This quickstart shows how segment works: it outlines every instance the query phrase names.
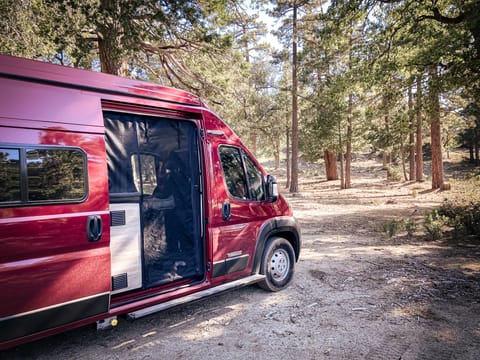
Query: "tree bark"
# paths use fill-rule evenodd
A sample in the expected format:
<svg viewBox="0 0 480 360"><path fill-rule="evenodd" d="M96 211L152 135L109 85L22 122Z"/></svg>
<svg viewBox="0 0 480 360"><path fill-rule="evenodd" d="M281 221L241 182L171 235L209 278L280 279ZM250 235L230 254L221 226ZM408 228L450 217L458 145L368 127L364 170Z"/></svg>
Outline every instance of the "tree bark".
<svg viewBox="0 0 480 360"><path fill-rule="evenodd" d="M336 154L335 152L328 149L327 149L325 150L324 151L324 156L325 166L326 178L328 181L333 180L338 180L338 176L336 162L337 164L336 158Z"/></svg>
<svg viewBox="0 0 480 360"><path fill-rule="evenodd" d="M384 157L383 164L384 167L389 167L391 166L392 158L392 149L391 151L392 143L391 139L390 126L389 115L384 115L385 130L388 135L388 137L386 145L386 149L384 153Z"/></svg>
<svg viewBox="0 0 480 360"><path fill-rule="evenodd" d="M353 111L353 93L349 93L348 99L347 120L346 146L345 161L345 179L344 188L346 189L351 188L351 169L352 147L352 133ZM353 35L351 30L349 36L348 61L348 68L350 72L352 69L352 59ZM350 22L350 29L354 28L353 22Z"/></svg>
<svg viewBox="0 0 480 360"><path fill-rule="evenodd" d="M279 134L276 134L274 141L274 156L275 168L276 170L279 169L280 165L280 138Z"/></svg>
<svg viewBox="0 0 480 360"><path fill-rule="evenodd" d="M123 34L123 28L121 23L119 20L120 16L120 5L116 1L110 0L100 0L100 11L110 13L109 18L105 18L105 22L98 24L97 28L98 34L98 43L101 72L126 77L128 74L128 64L123 52L122 40Z"/></svg>
<svg viewBox="0 0 480 360"><path fill-rule="evenodd" d="M415 159L415 123L414 110L413 101L412 86L410 86L408 90L408 96L409 130L409 180L413 182L416 178Z"/></svg>
<svg viewBox="0 0 480 360"><path fill-rule="evenodd" d="M417 92L416 97L416 181L420 182L424 181L423 174L423 136L422 129L423 125L422 116L422 79L421 75L418 75L417 78L416 88Z"/></svg>
<svg viewBox="0 0 480 360"><path fill-rule="evenodd" d="M297 5L295 0L293 3L293 17L292 22L293 32L292 36L293 40L292 49L292 147L291 170L290 192L294 193L298 192L298 108L297 89L298 85L297 72L297 23Z"/></svg>
<svg viewBox="0 0 480 360"><path fill-rule="evenodd" d="M480 162L480 150L478 142L477 141L474 145L475 153L475 164L479 164Z"/></svg>
<svg viewBox="0 0 480 360"><path fill-rule="evenodd" d="M477 123L477 127L472 129L472 133L469 142L470 158L470 162L476 164L476 165L480 164L480 146L479 148L480 142L480 135L478 130L477 129L478 125Z"/></svg>
<svg viewBox="0 0 480 360"><path fill-rule="evenodd" d="M343 147L341 129L341 124L339 120L338 122L338 134L339 142L340 154L340 187L341 189L345 189L345 185L344 168L344 162Z"/></svg>
<svg viewBox="0 0 480 360"><path fill-rule="evenodd" d="M254 127L250 126L249 133L249 149L255 157L257 154L257 131ZM242 27L244 54L245 61L248 65L250 63L248 35L248 30L245 24L243 24ZM243 101L243 107L245 123L249 123L249 116L250 112L248 108L249 101ZM249 89L253 89L251 77L249 77ZM250 96L247 97L250 98Z"/></svg>
<svg viewBox="0 0 480 360"><path fill-rule="evenodd" d="M288 125L287 124L286 129L286 168L287 172L286 177L287 178L285 187L288 189L290 186L290 182L291 178L290 173L291 169L290 164L290 129ZM287 118L288 116L288 111L287 113ZM288 120L287 123L288 124Z"/></svg>
<svg viewBox="0 0 480 360"><path fill-rule="evenodd" d="M431 119L431 140L432 162L432 189L442 189L444 181L443 170L442 148L441 137L440 105L438 82L438 75L436 66L430 66L429 73L430 77L429 82L430 117Z"/></svg>
<svg viewBox="0 0 480 360"><path fill-rule="evenodd" d="M352 147L352 139L353 105L353 94L349 94L348 107L347 129L346 140L346 150L345 173L345 184L344 188L346 189L351 188L351 169Z"/></svg>
<svg viewBox="0 0 480 360"><path fill-rule="evenodd" d="M401 152L401 156L402 168L405 182L406 181L408 181L409 177L407 176L406 167L406 162L405 158L406 156L405 147L403 141L404 140L401 140L400 147Z"/></svg>

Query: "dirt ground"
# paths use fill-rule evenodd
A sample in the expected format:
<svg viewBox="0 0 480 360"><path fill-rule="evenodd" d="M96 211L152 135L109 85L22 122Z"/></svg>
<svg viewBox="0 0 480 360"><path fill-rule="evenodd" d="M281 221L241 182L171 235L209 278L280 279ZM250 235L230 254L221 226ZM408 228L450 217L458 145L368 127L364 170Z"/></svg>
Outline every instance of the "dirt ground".
<svg viewBox="0 0 480 360"><path fill-rule="evenodd" d="M293 284L287 290L272 294L253 286L225 293L131 322L121 319L118 328L97 333L92 327L81 328L0 353L1 359L304 359L478 359L480 355L480 245L479 239L465 238L429 241L419 224L412 237L402 230L390 238L382 229L382 225L392 219L410 219L420 223L423 215L442 201L447 192L429 192L430 183L387 182L380 164L373 159L354 162L352 189L340 191L338 182L324 182L321 169L307 169L302 176L300 194L294 197L286 195L302 225L303 245ZM447 175L452 176L454 167L447 167Z"/></svg>

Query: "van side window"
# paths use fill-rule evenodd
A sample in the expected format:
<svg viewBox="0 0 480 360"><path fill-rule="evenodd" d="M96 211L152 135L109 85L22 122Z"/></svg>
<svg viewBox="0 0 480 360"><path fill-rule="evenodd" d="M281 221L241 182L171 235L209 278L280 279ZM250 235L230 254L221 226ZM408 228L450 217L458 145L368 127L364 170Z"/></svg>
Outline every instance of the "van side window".
<svg viewBox="0 0 480 360"><path fill-rule="evenodd" d="M243 199L248 199L248 193L246 185L246 181L244 173L241 154L239 149L232 147L221 146L219 150L221 162L228 191L233 197Z"/></svg>
<svg viewBox="0 0 480 360"><path fill-rule="evenodd" d="M227 146L221 146L219 150L224 176L228 191L232 197L247 200L255 200L259 201L264 199L264 188L263 175L250 158L244 154L242 150L238 148Z"/></svg>
<svg viewBox="0 0 480 360"><path fill-rule="evenodd" d="M29 146L14 148L0 148L0 185L5 191L0 196L0 203L18 202L18 205L29 205L37 203L60 202L78 202L86 198L87 191L86 162L86 155L78 148L34 147Z"/></svg>
<svg viewBox="0 0 480 360"><path fill-rule="evenodd" d="M20 153L18 149L8 149L0 148L0 189L2 189L0 193L0 202L21 201L20 182Z"/></svg>
<svg viewBox="0 0 480 360"><path fill-rule="evenodd" d="M79 150L65 149L26 149L28 183L28 201L70 200L81 200L85 195L84 157Z"/></svg>
<svg viewBox="0 0 480 360"><path fill-rule="evenodd" d="M264 200L264 195L265 193L264 188L263 175L250 158L248 158L244 153L244 158L248 179L250 194L253 200L259 201Z"/></svg>

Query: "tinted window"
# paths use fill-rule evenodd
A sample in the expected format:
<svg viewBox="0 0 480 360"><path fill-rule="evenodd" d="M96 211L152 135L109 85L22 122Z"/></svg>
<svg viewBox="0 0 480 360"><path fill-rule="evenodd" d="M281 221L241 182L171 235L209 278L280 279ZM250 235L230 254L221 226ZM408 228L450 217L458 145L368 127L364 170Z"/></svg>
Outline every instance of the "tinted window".
<svg viewBox="0 0 480 360"><path fill-rule="evenodd" d="M263 175L250 158L244 156L245 163L248 179L248 183L250 192L250 196L251 196L253 200L264 200L264 192Z"/></svg>
<svg viewBox="0 0 480 360"><path fill-rule="evenodd" d="M260 201L264 199L265 192L264 187L263 174L254 163L241 149L228 146L222 146L219 150L221 162L228 191L233 197L247 200L247 199Z"/></svg>
<svg viewBox="0 0 480 360"><path fill-rule="evenodd" d="M15 201L21 201L20 172L20 153L18 149L0 149L0 202Z"/></svg>
<svg viewBox="0 0 480 360"><path fill-rule="evenodd" d="M246 185L246 181L244 173L242 161L242 157L239 149L232 147L220 147L220 157L224 174L226 184L229 192L233 197L243 199L248 199L248 193Z"/></svg>
<svg viewBox="0 0 480 360"><path fill-rule="evenodd" d="M81 200L85 195L84 155L78 150L64 149L26 149L28 184L28 201L67 200Z"/></svg>
<svg viewBox="0 0 480 360"><path fill-rule="evenodd" d="M78 149L47 147L32 148L19 146L15 148L0 148L0 203L18 202L18 205L27 205L33 202L64 202L81 201L86 198L87 190L86 158L85 153Z"/></svg>

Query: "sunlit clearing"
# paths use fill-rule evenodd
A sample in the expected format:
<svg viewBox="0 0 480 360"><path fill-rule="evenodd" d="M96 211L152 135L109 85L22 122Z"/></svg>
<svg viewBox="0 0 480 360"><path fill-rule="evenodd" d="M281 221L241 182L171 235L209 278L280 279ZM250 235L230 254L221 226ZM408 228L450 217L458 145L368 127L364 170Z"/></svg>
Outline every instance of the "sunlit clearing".
<svg viewBox="0 0 480 360"><path fill-rule="evenodd" d="M224 335L225 326L229 325L231 321L245 311L245 304L236 304L228 307L229 311L228 312L216 315L215 312L210 313L207 320L195 323L195 326L183 329L181 336L184 340L191 341L196 341L216 337L220 337Z"/></svg>

